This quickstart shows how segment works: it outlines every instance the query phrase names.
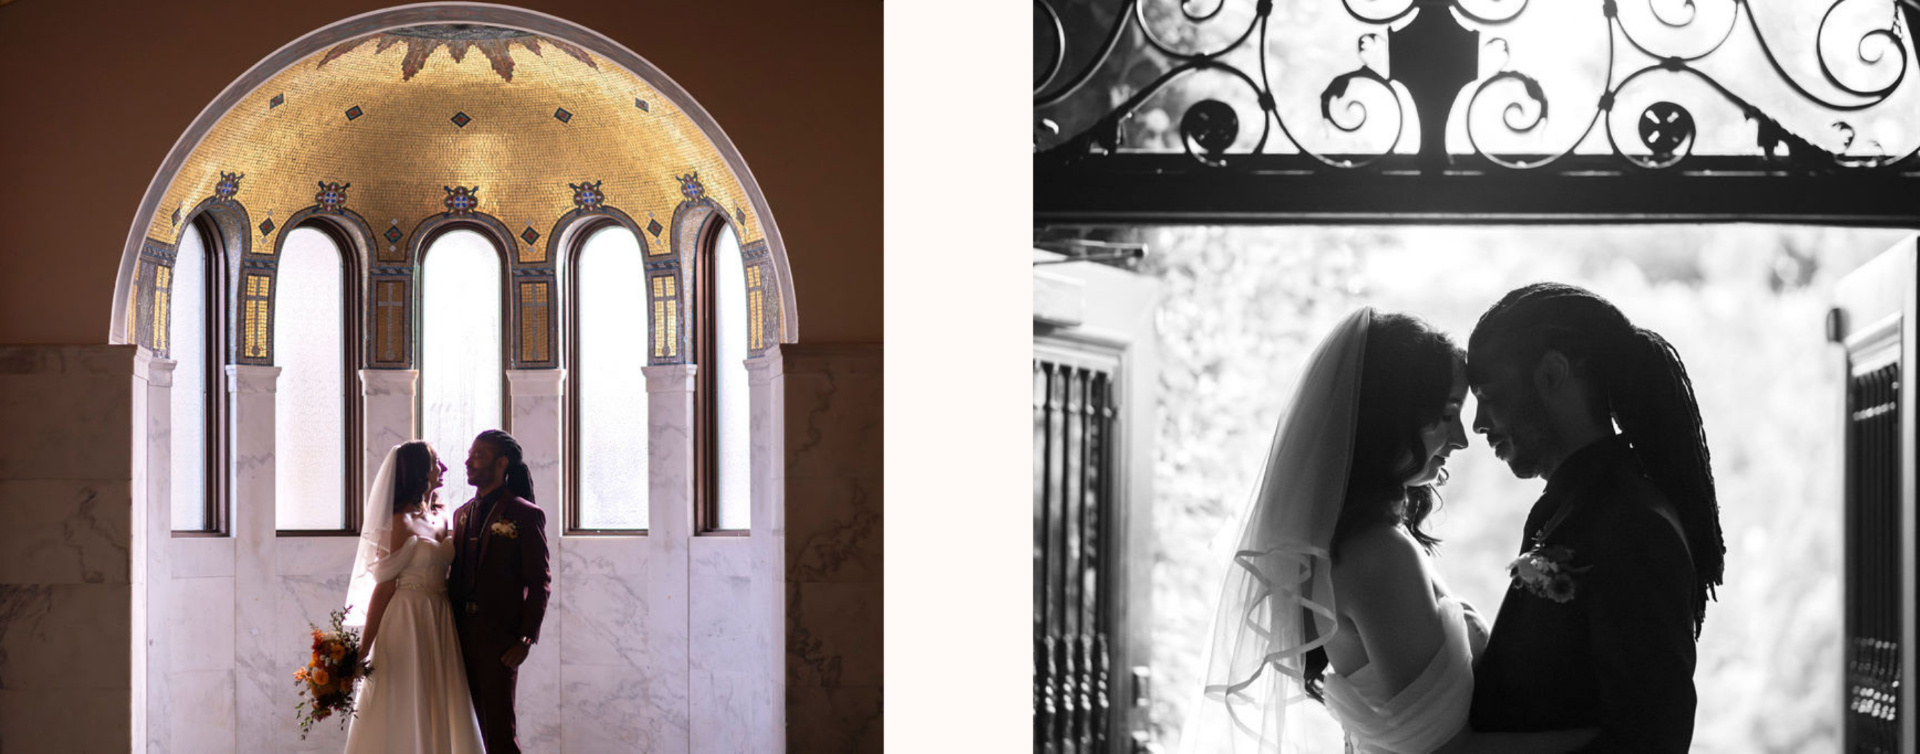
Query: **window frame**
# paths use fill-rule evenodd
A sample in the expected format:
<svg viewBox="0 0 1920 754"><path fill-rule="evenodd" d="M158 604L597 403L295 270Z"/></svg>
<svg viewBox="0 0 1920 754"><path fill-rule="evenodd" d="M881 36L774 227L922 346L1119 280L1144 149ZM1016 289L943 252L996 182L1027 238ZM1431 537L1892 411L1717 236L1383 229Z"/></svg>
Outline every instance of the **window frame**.
<svg viewBox="0 0 1920 754"><path fill-rule="evenodd" d="M204 410L201 417L206 449L202 459L203 497L201 502L206 529L171 529L174 538L215 538L231 536L231 481L228 474L231 456L229 380L224 367L228 366L230 304L235 297L229 295L228 242L218 223L205 211L189 219L190 227L197 229L201 239L201 263L204 275L202 301L196 302L203 312L203 357L199 366L206 375ZM168 325L170 332L180 302L169 295ZM174 262L170 269L178 269L180 248L176 242ZM173 355L173 337L169 331L168 354ZM179 424L179 417L170 416L170 424ZM171 488L169 484L169 508L179 501L171 501ZM170 466L173 450L170 438L169 457Z"/></svg>
<svg viewBox="0 0 1920 754"><path fill-rule="evenodd" d="M581 522L584 496L582 468L581 403L585 383L581 360L580 325L580 259L589 240L598 233L616 227L625 227L640 243L642 278L638 283L642 292L646 290L645 266L647 250L638 230L610 217L594 217L572 228L566 244L562 285L563 299L564 353L562 362L567 370L567 387L563 412L564 434L563 466L566 476L563 494L566 504L564 536L649 536L653 517L648 517L649 528L625 529L584 527ZM647 334L639 346L644 353L650 353L652 328L651 307L643 307L648 320L643 332ZM648 499L647 504L651 506L651 477L654 471L649 463L647 485ZM648 421L649 439L654 418L649 409Z"/></svg>
<svg viewBox="0 0 1920 754"><path fill-rule="evenodd" d="M432 247L446 234L459 230L471 230L486 240L495 252L499 271L499 285L495 295L500 317L500 336L496 345L500 360L499 384L501 405L500 428L512 434L511 420L513 413L511 382L506 373L514 368L511 344L514 340L511 291L513 287L510 251L514 247L504 244L488 225L474 220L458 219L435 226L424 236L418 247L413 272L413 304L410 308L410 326L414 335L412 345L415 368L419 375L413 397L413 434L420 435L425 419L426 372L424 319L425 315L425 264ZM464 460L465 454L436 447L442 459ZM468 501L443 501L449 512Z"/></svg>
<svg viewBox="0 0 1920 754"><path fill-rule="evenodd" d="M343 383L345 390L344 470L345 478L343 503L345 510L342 529L276 529L276 536L311 537L358 536L363 523L364 481L364 390L359 379L360 357L365 345L363 331L363 275L359 263L361 249L353 240L353 235L332 223L313 217L283 231L287 233L304 228L317 230L327 236L334 244L341 261L340 268L342 277ZM277 263L282 257L276 253L275 286L281 285ZM276 336L279 317L275 310L274 323ZM278 511L278 495L276 490L276 519Z"/></svg>
<svg viewBox="0 0 1920 754"><path fill-rule="evenodd" d="M705 222L698 234L693 274L692 299L693 314L692 353L696 367L692 434L694 438L694 534L698 536L747 537L751 535L751 523L747 529L719 529L720 494L718 388L717 342L718 338L716 257L718 239L722 231L731 225L722 212L715 211ZM749 472L749 501L751 497L751 476Z"/></svg>

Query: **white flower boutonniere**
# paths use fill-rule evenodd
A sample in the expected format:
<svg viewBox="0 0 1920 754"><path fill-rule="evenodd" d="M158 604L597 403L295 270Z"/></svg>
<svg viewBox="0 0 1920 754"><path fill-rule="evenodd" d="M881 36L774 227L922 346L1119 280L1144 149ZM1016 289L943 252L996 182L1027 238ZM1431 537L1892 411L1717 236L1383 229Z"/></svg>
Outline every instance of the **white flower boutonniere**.
<svg viewBox="0 0 1920 754"><path fill-rule="evenodd" d="M1508 567L1509 573L1516 580L1511 588L1524 590L1560 603L1572 602L1576 594L1575 575L1589 571L1592 566L1574 567L1570 564L1574 554L1572 549L1564 546L1547 546L1537 543L1534 547L1511 562Z"/></svg>
<svg viewBox="0 0 1920 754"><path fill-rule="evenodd" d="M506 537L510 539L517 539L518 530L514 522L502 520L503 521L497 521L491 525L490 530L492 533Z"/></svg>

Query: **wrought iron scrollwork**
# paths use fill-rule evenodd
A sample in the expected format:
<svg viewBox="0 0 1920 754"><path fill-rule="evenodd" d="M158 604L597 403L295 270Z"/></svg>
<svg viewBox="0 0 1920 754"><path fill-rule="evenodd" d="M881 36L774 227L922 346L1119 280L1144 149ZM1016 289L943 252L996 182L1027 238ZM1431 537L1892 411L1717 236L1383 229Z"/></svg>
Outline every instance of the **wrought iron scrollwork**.
<svg viewBox="0 0 1920 754"><path fill-rule="evenodd" d="M1589 4L1531 4L1526 0L1342 0L1318 20L1342 42L1313 42L1322 65L1305 74L1281 60L1300 46L1286 42L1316 5L1265 0L1035 0L1035 164L1055 167L1125 158L1129 153L1184 152L1205 168L1340 170L1407 163L1425 169L1539 169L1564 164L1574 154L1584 171L1609 154L1617 168L1659 171L1685 167L1699 155L1767 171L1813 172L1916 164L1920 146L1920 89L1908 80L1913 54L1907 5L1890 0L1831 0L1808 35L1810 14L1783 3L1734 0L1594 0ZM1586 28L1599 70L1577 85L1563 86L1572 74L1544 77L1528 67L1568 40L1528 35L1537 14ZM1305 107L1302 76L1324 75L1316 108ZM1355 56L1359 65L1338 73L1323 61Z"/></svg>

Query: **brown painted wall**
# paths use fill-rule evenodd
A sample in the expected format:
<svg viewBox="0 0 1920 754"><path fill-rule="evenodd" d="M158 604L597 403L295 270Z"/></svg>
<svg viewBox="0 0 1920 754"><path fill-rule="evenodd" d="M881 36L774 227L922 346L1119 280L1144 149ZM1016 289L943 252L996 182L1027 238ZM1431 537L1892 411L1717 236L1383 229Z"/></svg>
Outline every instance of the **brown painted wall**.
<svg viewBox="0 0 1920 754"><path fill-rule="evenodd" d="M209 101L262 57L311 30L387 4L354 0L326 3L226 0L175 3L16 0L0 10L0 134L0 344L105 343L120 257L140 199L174 142ZM810 343L882 341L881 5L877 0L749 0L720 4L687 1L523 0L515 4L570 20L613 38L651 62L695 97L733 141L763 190L784 238L793 272L801 340Z"/></svg>

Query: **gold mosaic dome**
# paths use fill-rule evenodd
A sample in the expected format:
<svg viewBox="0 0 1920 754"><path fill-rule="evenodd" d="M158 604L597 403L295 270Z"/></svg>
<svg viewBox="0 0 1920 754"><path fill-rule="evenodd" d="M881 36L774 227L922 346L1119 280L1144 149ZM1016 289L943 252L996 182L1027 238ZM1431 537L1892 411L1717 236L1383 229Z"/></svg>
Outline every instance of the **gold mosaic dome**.
<svg viewBox="0 0 1920 754"><path fill-rule="evenodd" d="M581 47L549 36L481 24L445 24L388 30L349 39L285 67L243 96L199 141L166 188L145 235L162 267L197 211L225 209L224 224L233 235L244 217L246 257L273 257L288 225L323 212L362 228L372 299L409 295L409 290L381 287L383 272L395 282L411 277L424 236L449 219L467 219L510 237L515 282L537 282L541 307L553 290L561 232L584 213L616 217L634 229L650 261L674 261L671 292L691 243L672 235L697 232L699 223L675 223L675 216L698 204L704 220L722 216L735 229L752 279L769 279L780 272L753 259L766 253L765 234L749 197L713 142L679 106L637 75ZM751 319L755 351L772 344L781 328L776 286L769 285ZM553 366L552 323L543 319L514 360L519 367ZM270 363L264 343L237 346L236 361ZM153 286L145 264L130 282L144 294ZM668 335L653 350L678 356L680 338ZM411 357L385 364L376 355L369 367L406 367ZM129 325L139 316L130 304Z"/></svg>

